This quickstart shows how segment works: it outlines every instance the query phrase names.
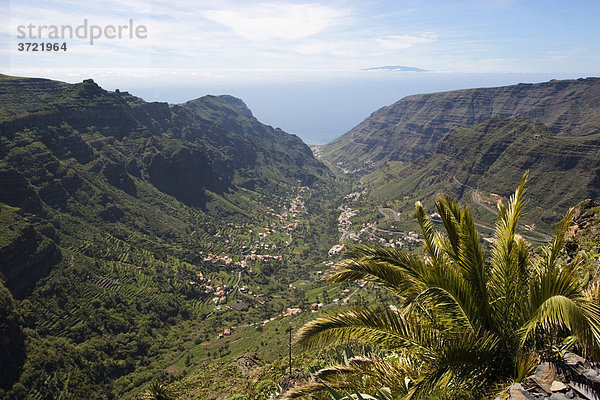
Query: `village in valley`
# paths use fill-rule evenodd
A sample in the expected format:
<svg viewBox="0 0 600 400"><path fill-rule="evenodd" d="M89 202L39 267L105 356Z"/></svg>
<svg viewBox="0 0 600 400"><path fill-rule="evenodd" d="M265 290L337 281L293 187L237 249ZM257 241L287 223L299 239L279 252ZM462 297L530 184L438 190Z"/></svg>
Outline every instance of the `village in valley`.
<svg viewBox="0 0 600 400"><path fill-rule="evenodd" d="M270 297L265 288L255 284L253 277L261 274L262 265L271 265L275 268L281 268L289 257L295 233L300 229L308 229L307 213L304 196L308 194L309 188L300 186L286 198L279 208L271 207L266 214L266 223L261 227L248 227L230 222L226 223L228 231L214 234L214 241L220 241L226 250L240 249L238 254L226 253L202 252L203 262L220 272L212 279L198 274L198 279L190 284L198 285L210 297L213 308L208 315L228 311L247 312L251 307L264 305ZM269 317L235 326L222 327L216 334L217 339L232 335L236 328L252 326L263 327L277 319L294 316L302 312L316 312L325 307L348 304L355 293L366 285L367 281L360 281L352 288L333 287L324 291L328 294L323 295L323 278L327 271L335 267L335 261L342 255L346 244L371 242L387 247L412 249L423 241L417 233L400 231L392 224L381 228L376 221L356 221L361 212L360 207L353 207L367 191L361 183L360 190L344 196L337 209L340 213L337 219L337 229L340 235L337 243L329 249L324 260L315 267L310 281L300 280L290 285L290 289L300 289L305 291L307 302L303 306L291 305ZM398 213L390 208L379 208L379 215L385 222L389 219L398 220ZM245 243L236 242L241 237L249 238Z"/></svg>

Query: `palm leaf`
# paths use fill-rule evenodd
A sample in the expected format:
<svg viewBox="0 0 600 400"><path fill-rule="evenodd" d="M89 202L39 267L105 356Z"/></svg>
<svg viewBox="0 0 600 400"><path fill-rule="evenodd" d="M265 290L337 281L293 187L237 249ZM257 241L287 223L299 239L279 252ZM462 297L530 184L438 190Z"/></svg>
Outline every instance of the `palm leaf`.
<svg viewBox="0 0 600 400"><path fill-rule="evenodd" d="M523 288L529 279L527 266L528 254L528 248L524 242L516 233L517 223L523 211L524 205L525 184L529 173L525 173L519 186L509 200L506 208L501 202L497 203L499 209L491 255L491 267L489 275L489 283L490 303L492 303L496 329L508 337L520 325L522 312L519 306Z"/></svg>
<svg viewBox="0 0 600 400"><path fill-rule="evenodd" d="M374 246L357 245L351 248L351 252L356 255L354 259L345 260L338 264L339 271L335 271L328 276L328 282L335 283L354 281L362 279L375 283L392 291L402 297L413 297L421 290L419 286L426 271L427 267L421 259L403 250Z"/></svg>
<svg viewBox="0 0 600 400"><path fill-rule="evenodd" d="M499 338L484 332L478 332L474 334L467 333L463 335L439 342L436 347L435 356L422 370L421 374L414 384L408 394L407 399L428 399L430 394L451 388L459 392L466 390L475 393L483 393L492 380L500 378L498 371L501 370L498 365L490 362L498 351Z"/></svg>
<svg viewBox="0 0 600 400"><path fill-rule="evenodd" d="M447 239L447 243L450 246L445 246L446 252L457 261L458 257L460 240L460 232L461 230L460 225L462 217L461 211L457 203L445 196L441 196L436 202L436 208L439 214L445 229Z"/></svg>
<svg viewBox="0 0 600 400"><path fill-rule="evenodd" d="M396 311L389 308L356 308L324 315L304 325L297 333L295 337L295 342L305 347L317 345L352 343L359 344L375 344L382 348L392 349L401 348L409 348L415 353L427 353L432 343L439 341L439 335L422 320L401 315Z"/></svg>

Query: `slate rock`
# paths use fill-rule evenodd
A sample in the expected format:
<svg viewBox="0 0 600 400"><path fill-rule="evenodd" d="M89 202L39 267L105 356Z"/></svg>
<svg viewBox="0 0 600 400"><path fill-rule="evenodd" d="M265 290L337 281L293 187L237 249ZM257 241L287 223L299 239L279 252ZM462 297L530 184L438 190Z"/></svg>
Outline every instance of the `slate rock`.
<svg viewBox="0 0 600 400"><path fill-rule="evenodd" d="M568 389L566 385L563 383L559 381L553 381L551 385L551 391L554 392L560 392L565 391Z"/></svg>

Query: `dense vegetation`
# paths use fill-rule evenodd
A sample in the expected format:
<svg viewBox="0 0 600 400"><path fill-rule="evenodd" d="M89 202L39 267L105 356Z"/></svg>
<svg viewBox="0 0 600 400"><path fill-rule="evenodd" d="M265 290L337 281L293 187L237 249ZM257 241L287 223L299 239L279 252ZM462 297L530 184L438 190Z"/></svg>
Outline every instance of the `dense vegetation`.
<svg viewBox="0 0 600 400"><path fill-rule="evenodd" d="M542 124L521 118L503 119L495 118L469 128L455 130L438 143L434 150L414 163L386 162L364 180L371 189L370 195L376 200L394 203L398 210L406 212L414 201L421 200L427 207L431 207L439 194L445 193L471 205L484 222L493 222L495 203L500 197L506 199L524 171L528 170L530 175L529 194L530 210L528 220L548 231L567 209L585 198L600 198L600 166L597 161L600 157L600 134L592 134L581 137L557 136ZM409 197L408 201L399 202L405 196Z"/></svg>
<svg viewBox="0 0 600 400"><path fill-rule="evenodd" d="M491 244L491 256L487 258L473 219L468 210L443 196L435 204L445 231L437 231L421 205L417 202L416 213L425 240L423 257L405 251L364 245L355 248L350 259L343 261L332 272L328 280L333 283L366 280L385 288L397 297L394 303L339 310L322 316L305 325L297 334L296 340L304 345L323 346L335 343L361 344L375 347L372 352L349 360L347 364L320 371L314 381L287 394L286 399L338 391L360 390L383 400L404 398L409 399L449 398L482 399L490 398L504 386L524 380L542 359L549 360L560 356L560 350L566 347L596 358L600 355L600 294L598 283L590 284L589 267L581 256L569 261L564 249L565 235L573 219L573 209L569 210L559 225L553 241L533 255L526 240L517 234L517 222L523 212L525 176L506 207L500 203L494 238Z"/></svg>
<svg viewBox="0 0 600 400"><path fill-rule="evenodd" d="M177 107L161 103L147 103L124 92L106 92L90 80L73 86L53 81L2 76L0 80L0 222L0 272L12 295L2 286L3 368L9 368L0 388L0 398L121 398L135 395L147 381L163 375L167 366L176 362L184 348L215 340L217 333L240 322L241 315L226 308L241 299L249 305L244 317L253 322L272 317L285 309L308 301L302 293L287 290L289 282L311 277L307 266L317 264L320 257L306 249L330 247L334 214L323 210L335 190L328 171L298 138L259 123L237 98L208 96ZM206 352L197 352L197 359L187 357L185 368L207 357ZM223 349L210 354L221 358L228 352ZM244 294L237 287L249 287Z"/></svg>
<svg viewBox="0 0 600 400"><path fill-rule="evenodd" d="M420 156L435 149L422 159L367 159L365 154L350 163L346 152L343 165L326 147L322 163L299 138L259 122L241 100L228 96L207 96L182 104L148 103L123 91L107 92L90 80L77 84L0 75L0 359L0 398L17 399L174 397L212 399L264 399L310 380L310 375L330 364L343 363L341 370L368 369L370 364L382 365L380 346L356 349L335 346L303 352L293 344L291 375L288 362L288 337L316 315L344 303L358 307L395 302L397 291L386 292L384 284L375 285L343 279L331 286L320 280L351 242L385 244L384 254L405 254L399 248L419 254L424 246L411 208L416 199L423 199L423 210L432 209L437 193L446 192L473 207L474 216L486 223L491 219L490 205L509 194L525 169L530 169L530 219L517 227L526 238L542 243L547 237L540 230L559 220L568 207L598 192L598 151L595 114L596 79L476 92L478 99L489 103L499 92L507 102L513 93L521 93L519 112L507 112L492 120L488 118L511 103L466 120L463 130L448 122L460 120L454 112L477 109L461 101L461 93L446 94L447 110L436 111L438 125L427 131L440 140L417 140L410 151ZM597 205L574 214L578 229L569 231L569 248L598 249L584 217ZM460 229L467 229L468 212L448 204ZM401 391L413 390L419 378L396 369L404 378ZM439 105L434 94L416 102L431 111ZM376 114L383 132L394 108ZM360 389L374 389L388 381L382 374ZM439 265L453 265L452 254L438 242L444 254ZM557 128L578 137L557 137ZM566 182L575 175L579 183L575 189ZM363 143L377 155L367 134ZM478 224L487 233L495 231L492 225ZM565 112L568 91L574 104ZM367 351L369 360L350 356ZM507 346L504 361L512 359ZM471 231L474 248L478 235Z"/></svg>

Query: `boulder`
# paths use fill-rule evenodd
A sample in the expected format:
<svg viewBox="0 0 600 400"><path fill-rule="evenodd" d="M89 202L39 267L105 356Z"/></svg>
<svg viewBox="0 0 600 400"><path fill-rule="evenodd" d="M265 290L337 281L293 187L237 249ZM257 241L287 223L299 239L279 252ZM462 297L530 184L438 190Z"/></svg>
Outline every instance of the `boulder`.
<svg viewBox="0 0 600 400"><path fill-rule="evenodd" d="M553 383L552 381L551 390L553 392L559 392L566 391L568 388L565 384L559 381L554 381Z"/></svg>
<svg viewBox="0 0 600 400"><path fill-rule="evenodd" d="M526 390L525 389L520 383L518 383L511 386L508 391L511 400L535 400L535 397Z"/></svg>

